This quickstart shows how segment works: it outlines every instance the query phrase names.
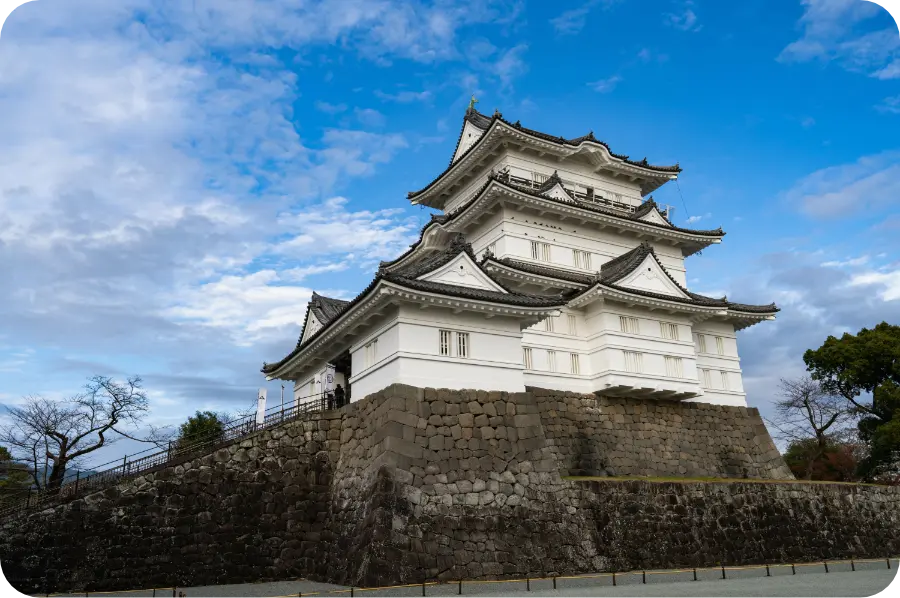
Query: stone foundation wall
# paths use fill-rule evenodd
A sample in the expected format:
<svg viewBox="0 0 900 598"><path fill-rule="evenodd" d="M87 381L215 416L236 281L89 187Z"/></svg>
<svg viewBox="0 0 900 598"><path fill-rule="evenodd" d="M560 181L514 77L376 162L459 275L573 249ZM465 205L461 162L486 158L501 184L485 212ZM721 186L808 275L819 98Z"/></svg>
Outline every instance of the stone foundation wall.
<svg viewBox="0 0 900 598"><path fill-rule="evenodd" d="M661 483L642 481L571 482L560 477L573 470L658 475L723 475L739 469L750 478L788 475L754 410L608 399L536 390L526 393L432 390L396 385L347 407L283 425L193 461L145 475L67 504L0 522L0 564L11 583L23 591L99 590L241 582L299 577L357 585L380 585L436 579L478 578L629 569L635 567L695 566L895 554L900 550L900 493L897 489L844 485L812 485L787 482Z"/></svg>

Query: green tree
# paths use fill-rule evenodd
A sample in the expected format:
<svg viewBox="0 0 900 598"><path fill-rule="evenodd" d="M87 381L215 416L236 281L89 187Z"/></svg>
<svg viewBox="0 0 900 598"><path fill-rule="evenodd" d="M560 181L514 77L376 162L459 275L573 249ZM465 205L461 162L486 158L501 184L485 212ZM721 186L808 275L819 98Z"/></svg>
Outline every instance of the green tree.
<svg viewBox="0 0 900 598"><path fill-rule="evenodd" d="M27 465L15 460L6 447L0 446L0 506L23 500L32 484L32 477Z"/></svg>
<svg viewBox="0 0 900 598"><path fill-rule="evenodd" d="M812 480L837 481L849 482L858 480L857 472L858 466L857 449L854 445L841 442L833 438L829 438L824 446L816 438L808 438L791 442L787 450L783 455L785 462L797 478L802 478Z"/></svg>
<svg viewBox="0 0 900 598"><path fill-rule="evenodd" d="M883 322L871 329L864 328L854 335L846 333L839 339L830 335L819 349L805 351L803 357L812 378L819 381L825 391L840 395L850 402L853 412L861 418L858 425L860 438L869 446L869 455L860 465L860 472L867 480L895 476L900 458L900 327Z"/></svg>
<svg viewBox="0 0 900 598"><path fill-rule="evenodd" d="M177 448L184 449L202 443L214 443L220 440L224 434L224 429L227 418L224 414L211 411L198 411L180 426L175 443Z"/></svg>

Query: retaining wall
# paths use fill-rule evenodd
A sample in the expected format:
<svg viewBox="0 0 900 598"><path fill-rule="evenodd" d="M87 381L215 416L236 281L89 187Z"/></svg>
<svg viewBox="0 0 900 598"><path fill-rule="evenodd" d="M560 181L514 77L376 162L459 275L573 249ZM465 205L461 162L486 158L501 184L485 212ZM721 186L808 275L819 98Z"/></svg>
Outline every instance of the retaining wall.
<svg viewBox="0 0 900 598"><path fill-rule="evenodd" d="M900 551L900 494L897 489L848 485L820 485L761 481L789 476L755 410L704 405L609 399L535 389L526 393L432 390L396 385L351 405L267 430L202 458L151 473L64 505L0 521L0 565L12 585L26 592L198 585L300 577L356 585L380 585L436 579L480 578L665 567L884 556ZM560 476L575 471L624 475L740 475L761 480L732 483L661 483L645 481L569 482Z"/></svg>

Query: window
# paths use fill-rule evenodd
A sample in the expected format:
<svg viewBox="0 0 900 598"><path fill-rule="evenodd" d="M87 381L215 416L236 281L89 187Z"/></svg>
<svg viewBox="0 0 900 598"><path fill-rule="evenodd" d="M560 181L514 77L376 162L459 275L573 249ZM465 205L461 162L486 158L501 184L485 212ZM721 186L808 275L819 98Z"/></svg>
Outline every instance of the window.
<svg viewBox="0 0 900 598"><path fill-rule="evenodd" d="M722 388L725 390L729 390L728 374L724 371L720 371L721 376Z"/></svg>
<svg viewBox="0 0 900 598"><path fill-rule="evenodd" d="M523 350L523 362L526 369L533 369L533 350L529 347L525 347Z"/></svg>
<svg viewBox="0 0 900 598"><path fill-rule="evenodd" d="M313 396L316 394L316 390L315 379L311 379L309 383L309 396Z"/></svg>
<svg viewBox="0 0 900 598"><path fill-rule="evenodd" d="M447 330L439 330L440 338L440 355L447 356L451 356L451 332Z"/></svg>
<svg viewBox="0 0 900 598"><path fill-rule="evenodd" d="M551 316L552 317L547 317L544 321L544 330L548 332L554 332L554 327L555 329L554 322L555 318Z"/></svg>
<svg viewBox="0 0 900 598"><path fill-rule="evenodd" d="M698 349L699 353L707 353L707 350L705 336L706 335L700 334L698 336L698 342L699 346Z"/></svg>
<svg viewBox="0 0 900 598"><path fill-rule="evenodd" d="M715 336L717 353L719 355L724 355L724 339L721 337L717 336L716 338Z"/></svg>
<svg viewBox="0 0 900 598"><path fill-rule="evenodd" d="M533 259L548 262L550 261L550 245L546 243L535 241L531 241L531 253Z"/></svg>
<svg viewBox="0 0 900 598"><path fill-rule="evenodd" d="M457 335L457 356L463 358L469 357L469 334L460 332Z"/></svg>
<svg viewBox="0 0 900 598"><path fill-rule="evenodd" d="M667 356L665 358L666 370L667 376L678 378L683 378L683 367L682 358Z"/></svg>
<svg viewBox="0 0 900 598"><path fill-rule="evenodd" d="M547 350L548 362L548 371L553 372L557 371L556 356L556 352L551 350Z"/></svg>
<svg viewBox="0 0 900 598"><path fill-rule="evenodd" d="M626 371L638 373L642 371L642 354L637 352L625 351L624 350L625 366Z"/></svg>
<svg viewBox="0 0 900 598"><path fill-rule="evenodd" d="M549 177L550 176L535 172L532 172L533 181L538 185L544 184Z"/></svg>
<svg viewBox="0 0 900 598"><path fill-rule="evenodd" d="M579 355L576 353L571 353L570 356L570 369L572 374L580 374L580 370Z"/></svg>
<svg viewBox="0 0 900 598"><path fill-rule="evenodd" d="M662 338L667 339L674 340L678 340L678 325L664 322L660 322L661 332Z"/></svg>
<svg viewBox="0 0 900 598"><path fill-rule="evenodd" d="M571 335L577 335L577 323L576 316L571 314L567 316L568 324L568 333Z"/></svg>
<svg viewBox="0 0 900 598"><path fill-rule="evenodd" d="M591 253L575 249L573 249L573 262L575 267L585 269L591 269Z"/></svg>
<svg viewBox="0 0 900 598"><path fill-rule="evenodd" d="M375 364L377 356L377 338L376 338L365 346L365 358L366 368L370 367Z"/></svg>
<svg viewBox="0 0 900 598"><path fill-rule="evenodd" d="M710 389L711 387L711 383L710 370L706 369L701 369L701 384L703 388Z"/></svg>
<svg viewBox="0 0 900 598"><path fill-rule="evenodd" d="M626 333L633 334L639 334L639 328L638 319L633 317L619 316L620 323L620 327L621 331Z"/></svg>

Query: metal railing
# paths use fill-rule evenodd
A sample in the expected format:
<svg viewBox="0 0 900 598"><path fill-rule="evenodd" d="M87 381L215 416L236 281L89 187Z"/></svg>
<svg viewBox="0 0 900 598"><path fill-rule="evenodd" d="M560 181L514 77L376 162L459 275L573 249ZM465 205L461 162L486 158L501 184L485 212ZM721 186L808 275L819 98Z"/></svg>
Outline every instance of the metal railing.
<svg viewBox="0 0 900 598"><path fill-rule="evenodd" d="M568 181L562 180L563 186L576 200L587 203L603 205L621 211L631 213L635 211L636 207L622 201L620 194L595 190L589 191L586 186L582 192L581 185ZM546 181L548 176L532 172L532 178L527 178L507 173L500 174L502 178L515 185L533 190L540 188ZM613 198L606 197L601 193L610 193Z"/></svg>
<svg viewBox="0 0 900 598"><path fill-rule="evenodd" d="M276 426L329 408L328 400L322 393L298 398L287 406L279 405L266 410L261 424L256 421L257 414L236 419L226 422L221 430L216 430L199 437L192 437L189 442L169 442L169 447L161 451L156 447L97 466L100 470L83 477L78 473L59 487L37 491L30 489L23 492L23 498L17 501L10 501L0 509L0 518L17 513L37 510L73 500L79 496L111 486L127 478L150 472L229 445L258 431Z"/></svg>

